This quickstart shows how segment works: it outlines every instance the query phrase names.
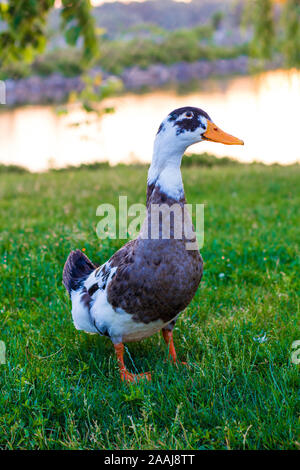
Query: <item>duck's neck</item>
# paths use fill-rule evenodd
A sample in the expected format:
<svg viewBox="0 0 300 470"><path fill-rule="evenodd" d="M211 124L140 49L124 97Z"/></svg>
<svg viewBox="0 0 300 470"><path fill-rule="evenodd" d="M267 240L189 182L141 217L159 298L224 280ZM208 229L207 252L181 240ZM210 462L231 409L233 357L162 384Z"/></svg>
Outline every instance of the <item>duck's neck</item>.
<svg viewBox="0 0 300 470"><path fill-rule="evenodd" d="M165 146L159 145L159 142L155 142L152 162L148 172L148 180L147 203L149 202L149 198L155 187L166 197L176 201L182 200L184 197L184 191L180 167L182 158L185 148L172 148L169 146Z"/></svg>

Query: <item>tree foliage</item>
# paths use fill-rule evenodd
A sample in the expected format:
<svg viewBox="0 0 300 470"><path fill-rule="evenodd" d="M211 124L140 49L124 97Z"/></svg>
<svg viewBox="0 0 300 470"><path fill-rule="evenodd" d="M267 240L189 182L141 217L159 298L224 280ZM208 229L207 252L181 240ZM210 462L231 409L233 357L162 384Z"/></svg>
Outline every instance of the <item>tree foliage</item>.
<svg viewBox="0 0 300 470"><path fill-rule="evenodd" d="M55 0L10 0L6 2L0 1L0 20L4 23L4 27L0 34L0 58L1 64L11 63L17 61L24 61L30 63L38 53L41 53L45 48L47 40L46 33L46 24L49 13L54 7ZM62 0L61 16L62 20L62 27L68 44L75 45L81 36L83 44L83 60L89 62L93 57L97 56L98 50L98 42L94 20L91 14L91 9L90 0Z"/></svg>
<svg viewBox="0 0 300 470"><path fill-rule="evenodd" d="M283 50L285 58L286 64L289 66L300 66L300 0L287 0L284 10L283 15L284 37L283 46Z"/></svg>
<svg viewBox="0 0 300 470"><path fill-rule="evenodd" d="M254 32L253 37L251 51L254 56L263 59L271 59L273 53L273 49L275 37L275 32L273 12L273 6L271 0L254 0L252 13L253 15Z"/></svg>

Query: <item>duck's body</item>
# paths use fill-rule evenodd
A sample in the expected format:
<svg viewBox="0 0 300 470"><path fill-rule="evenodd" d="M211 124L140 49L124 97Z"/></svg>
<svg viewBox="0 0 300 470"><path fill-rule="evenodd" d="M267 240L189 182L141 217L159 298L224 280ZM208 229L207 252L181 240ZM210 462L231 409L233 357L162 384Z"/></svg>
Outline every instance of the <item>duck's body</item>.
<svg viewBox="0 0 300 470"><path fill-rule="evenodd" d="M207 128L206 121L211 120L206 113L196 108L183 108L170 114L160 127L155 144L153 161L148 174L147 201L147 214L139 236L125 245L112 256L109 261L97 268L91 262L81 251L77 250L70 254L64 269L63 282L71 296L73 321L77 329L110 337L115 346L119 361L122 379L133 381L135 377L126 370L123 360L123 342L138 341L162 330L173 360L177 361L173 343L172 332L177 317L187 306L195 295L202 276L203 262L199 252L191 219L185 208L186 204L180 169L181 159L185 149L190 143L191 135L200 128L202 137ZM164 217L155 218L153 211L154 206L160 210L171 209L168 221L168 237L165 236L165 221ZM166 146L174 127L176 132L175 145ZM178 232L177 221L182 221ZM140 376L149 377L146 373ZM187 132L187 139L183 134Z"/></svg>
<svg viewBox="0 0 300 470"><path fill-rule="evenodd" d="M114 343L136 341L152 335L174 320L180 312L184 310L194 296L201 279L203 268L203 262L198 250L186 250L184 233L182 239L143 239L143 230L138 238L129 242L114 254L111 259L99 268L90 267L91 272L83 282L79 289L73 288L71 279L81 278L81 272L76 273L76 263L88 263L85 256L79 250L70 255L69 264L70 270L66 264L64 280L66 285L70 282L73 321L77 329L109 336ZM157 205L161 200L160 191L155 188L150 199L155 198ZM170 206L174 205L174 200L169 198L162 203ZM149 227L151 223L151 212L148 213ZM184 211L184 200L179 204Z"/></svg>

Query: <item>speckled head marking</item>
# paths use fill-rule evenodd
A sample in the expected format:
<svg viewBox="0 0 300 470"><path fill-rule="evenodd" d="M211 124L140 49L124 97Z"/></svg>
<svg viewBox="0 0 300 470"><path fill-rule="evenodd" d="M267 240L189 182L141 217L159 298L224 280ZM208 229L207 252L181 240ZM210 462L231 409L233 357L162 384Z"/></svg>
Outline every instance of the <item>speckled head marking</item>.
<svg viewBox="0 0 300 470"><path fill-rule="evenodd" d="M176 136L186 132L193 132L199 129L201 134L206 131L207 125L207 119L211 121L211 119L207 113L200 108L190 107L185 107L174 110L168 117L168 122L172 122L174 127L176 127Z"/></svg>
<svg viewBox="0 0 300 470"><path fill-rule="evenodd" d="M157 134L162 134L170 127L175 128L176 134L177 136L186 132L193 132L199 129L201 135L206 129L206 121L208 118L211 122L211 119L207 113L199 108L187 106L189 107L185 107L179 108L171 112L166 118L160 125ZM196 136L199 137L199 132Z"/></svg>

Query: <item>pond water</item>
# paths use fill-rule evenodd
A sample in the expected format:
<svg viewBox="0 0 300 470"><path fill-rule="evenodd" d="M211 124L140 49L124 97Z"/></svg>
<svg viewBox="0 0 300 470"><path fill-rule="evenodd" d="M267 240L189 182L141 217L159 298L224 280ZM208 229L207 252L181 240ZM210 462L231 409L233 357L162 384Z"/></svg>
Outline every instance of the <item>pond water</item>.
<svg viewBox="0 0 300 470"><path fill-rule="evenodd" d="M201 153L205 151L220 156L231 156L243 162L260 161L270 164L276 162L287 164L300 161L300 127L299 123L300 95L300 72L295 70L266 72L260 75L202 82L196 89L179 94L174 90L156 91L138 95L131 93L105 101L104 106L115 106L115 112L96 119L89 123L85 122L89 117L76 105L70 106L68 114L58 114L56 108L49 106L29 106L8 110L1 106L0 119L0 163L18 164L26 167L33 171L45 170L49 168L98 161L108 160L112 163L138 161L151 162L153 140L160 123L169 112L176 108L188 105L200 107L207 111L217 125L226 131L244 140L245 146L228 146L207 142L197 144L189 148L189 153Z"/></svg>

